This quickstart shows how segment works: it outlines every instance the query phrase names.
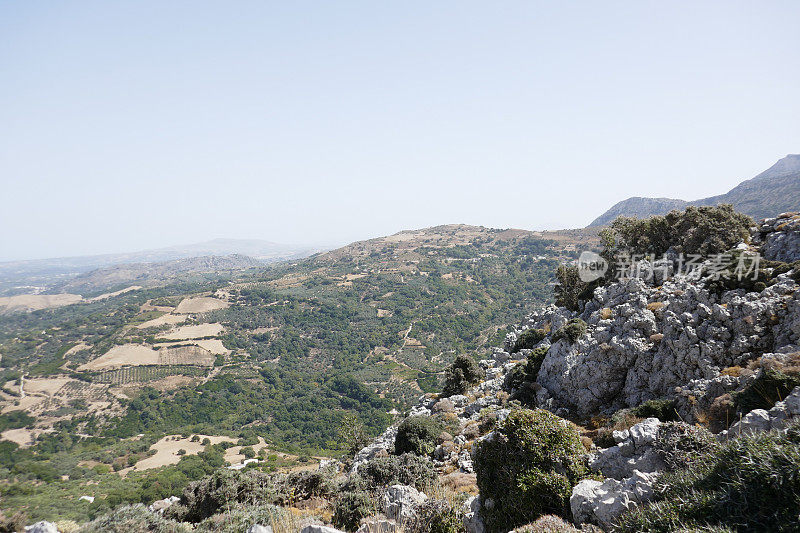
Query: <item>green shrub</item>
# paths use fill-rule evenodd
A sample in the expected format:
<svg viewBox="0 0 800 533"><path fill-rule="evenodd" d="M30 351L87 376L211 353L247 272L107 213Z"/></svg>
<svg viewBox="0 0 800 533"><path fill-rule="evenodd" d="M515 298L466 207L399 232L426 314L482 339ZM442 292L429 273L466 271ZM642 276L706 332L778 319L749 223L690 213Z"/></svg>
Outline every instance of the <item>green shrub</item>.
<svg viewBox="0 0 800 533"><path fill-rule="evenodd" d="M673 211L663 216L655 216L645 219L618 217L611 225L611 240L616 250L625 250L631 254L654 255L659 258L671 248L675 251L686 255L699 254L704 257L725 252L742 242L750 242L750 229L755 223L750 217L737 212L728 203L717 206L688 207L683 211Z"/></svg>
<svg viewBox="0 0 800 533"><path fill-rule="evenodd" d="M503 389L511 394L510 399L519 401L526 406L534 407L536 404L536 391L534 385L543 361L548 351L548 347L539 347L529 354L525 363L521 363L516 366L506 375L503 385Z"/></svg>
<svg viewBox="0 0 800 533"><path fill-rule="evenodd" d="M255 453L254 449L250 446L245 446L240 449L240 453L247 459L253 458L255 457Z"/></svg>
<svg viewBox="0 0 800 533"><path fill-rule="evenodd" d="M24 527L28 522L27 516L22 512L17 512L10 516L5 515L4 513L0 512L0 533L15 533L19 531L24 531Z"/></svg>
<svg viewBox="0 0 800 533"><path fill-rule="evenodd" d="M459 508L455 507L447 500L430 498L416 508L416 516L408 522L403 524L403 531L406 533L462 533L464 530L463 519L463 514Z"/></svg>
<svg viewBox="0 0 800 533"><path fill-rule="evenodd" d="M445 370L445 380L442 395L446 397L464 393L468 390L469 386L478 383L482 377L482 373L480 367L471 357L462 354L456 357L452 364Z"/></svg>
<svg viewBox="0 0 800 533"><path fill-rule="evenodd" d="M515 529L516 533L577 533L581 530L577 529L560 517L552 515L545 515L536 520L535 522Z"/></svg>
<svg viewBox="0 0 800 533"><path fill-rule="evenodd" d="M546 332L542 329L528 329L523 332L516 341L512 349L512 353L516 353L523 349L532 349L545 338Z"/></svg>
<svg viewBox="0 0 800 533"><path fill-rule="evenodd" d="M490 533L506 531L520 525L527 524L546 514L554 514L564 517L569 517L569 499L572 487L588 472L583 457L584 451L577 428L569 422L541 409L531 410L522 409L513 411L496 431L493 437L480 443L475 454L475 467L482 501L493 500L493 506L482 510L487 529Z"/></svg>
<svg viewBox="0 0 800 533"><path fill-rule="evenodd" d="M588 298L587 296L589 285L581 280L576 266L569 265L559 265L556 271L557 284L554 289L555 302L557 306L564 307L572 311L578 311L580 307L580 302Z"/></svg>
<svg viewBox="0 0 800 533"><path fill-rule="evenodd" d="M359 528L361 520L372 515L376 512L377 506L371 494L366 491L347 491L341 493L334 503L334 509L332 521L334 526L351 532L355 531Z"/></svg>
<svg viewBox="0 0 800 533"><path fill-rule="evenodd" d="M409 485L421 490L437 478L436 471L430 458L409 453L405 453L398 456L389 456L372 459L359 468L359 473L370 488L384 487L395 484Z"/></svg>
<svg viewBox="0 0 800 533"><path fill-rule="evenodd" d="M552 335L552 342L554 343L562 339L566 339L571 343L573 343L586 334L587 326L583 320L579 318L572 319L558 330Z"/></svg>
<svg viewBox="0 0 800 533"><path fill-rule="evenodd" d="M769 409L779 401L783 400L796 386L800 385L800 375L792 373L787 373L771 368L766 368L761 370L754 381L741 391L731 394L736 410L742 413L747 413L754 409Z"/></svg>
<svg viewBox="0 0 800 533"><path fill-rule="evenodd" d="M185 505L187 510L183 520L191 522L198 522L215 514L221 509L237 504L270 503L275 502L278 498L277 490L271 478L266 474L254 470L240 471L233 471L225 469L220 469L210 475L189 484L183 492L181 499L181 504Z"/></svg>
<svg viewBox="0 0 800 533"><path fill-rule="evenodd" d="M305 500L316 497L325 498L330 496L336 492L334 479L336 472L331 468L321 470L292 472L286 475L277 483L278 487L278 502L285 505L291 503L291 500Z"/></svg>
<svg viewBox="0 0 800 533"><path fill-rule="evenodd" d="M80 529L84 533L143 533L147 532L162 533L187 533L192 531L191 527L148 511L143 504L121 506L109 513L97 518Z"/></svg>
<svg viewBox="0 0 800 533"><path fill-rule="evenodd" d="M718 446L718 442L712 433L703 427L695 426L679 422L667 422L659 427L658 435L654 444L654 448L664 461L668 470L672 471L692 465L701 460L705 455L714 451Z"/></svg>
<svg viewBox="0 0 800 533"><path fill-rule="evenodd" d="M676 408L676 403L674 399L656 399L654 400L649 400L630 410L631 414L640 418L649 418L654 417L663 422L670 422L680 420Z"/></svg>
<svg viewBox="0 0 800 533"><path fill-rule="evenodd" d="M395 454L400 455L407 453L411 453L423 456L428 456L432 454L436 446L436 440L443 430L442 426L436 422L433 418L426 416L407 417L399 426L395 442Z"/></svg>
<svg viewBox="0 0 800 533"><path fill-rule="evenodd" d="M240 533L246 531L254 524L269 525L279 520L287 515L287 511L279 506L268 504L242 505L238 503L236 507L208 518L199 523L194 531L199 532L228 533Z"/></svg>
<svg viewBox="0 0 800 533"><path fill-rule="evenodd" d="M800 447L792 435L770 432L732 439L714 451L701 456L690 468L663 474L658 480L653 502L622 516L619 532L664 532L688 529L723 528L741 532L782 532L797 531L797 518L800 512Z"/></svg>

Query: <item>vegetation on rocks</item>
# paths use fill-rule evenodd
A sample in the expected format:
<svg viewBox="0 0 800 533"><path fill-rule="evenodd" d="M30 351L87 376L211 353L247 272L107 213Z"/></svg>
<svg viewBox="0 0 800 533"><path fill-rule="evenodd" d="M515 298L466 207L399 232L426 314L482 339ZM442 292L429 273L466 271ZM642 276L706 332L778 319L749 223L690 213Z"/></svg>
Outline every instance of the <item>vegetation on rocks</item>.
<svg viewBox="0 0 800 533"><path fill-rule="evenodd" d="M334 510L332 520L335 527L341 528L349 532L357 531L362 520L376 513L378 507L374 497L370 492L364 490L342 491L334 502Z"/></svg>
<svg viewBox="0 0 800 533"><path fill-rule="evenodd" d="M679 422L668 422L659 427L658 436L654 445L655 449L666 465L669 472L689 467L703 460L705 455L716 450L719 445L713 434L701 426L694 426Z"/></svg>
<svg viewBox="0 0 800 533"><path fill-rule="evenodd" d="M416 508L416 516L408 523L404 524L403 531L409 533L462 533L464 529L463 522L463 514L460 508L456 507L449 501L445 499L430 498Z"/></svg>
<svg viewBox="0 0 800 533"><path fill-rule="evenodd" d="M445 380L442 395L446 397L464 393L470 386L475 384L480 381L482 374L481 369L471 357L462 354L456 357L452 364L445 370Z"/></svg>
<svg viewBox="0 0 800 533"><path fill-rule="evenodd" d="M750 228L754 226L754 222L751 218L736 211L728 203L717 206L688 207L683 211L672 211L665 215L641 219L626 217L618 217L611 225L606 237L609 246L605 253L625 252L632 255L655 256L658 260L669 250L687 255L698 254L705 257L715 254L726 252L741 242L750 242Z"/></svg>
<svg viewBox="0 0 800 533"><path fill-rule="evenodd" d="M649 400L629 410L633 416L644 419L653 417L658 419L663 422L670 422L680 420L676 408L676 403L674 399L656 399L654 400Z"/></svg>
<svg viewBox="0 0 800 533"><path fill-rule="evenodd" d="M734 405L739 413L746 413L754 409L769 409L777 402L786 397L796 386L800 385L800 372L790 371L785 372L777 369L765 368L759 372L754 381L741 391L731 394Z"/></svg>
<svg viewBox="0 0 800 533"><path fill-rule="evenodd" d="M778 532L796 531L800 505L800 444L796 431L791 430L786 434L776 432L755 434L734 439L717 449L699 456L691 467L662 475L657 482L657 488L653 502L635 509L623 517L618 529L621 533L634 532L662 532L713 527L743 532L773 531Z"/></svg>
<svg viewBox="0 0 800 533"><path fill-rule="evenodd" d="M530 523L546 513L565 517L570 515L568 503L572 487L588 473L583 457L585 451L581 443L579 432L575 426L545 410L518 409L511 412L492 437L481 442L476 451L475 464L478 485L484 505L482 513L489 533L505 531L521 525Z"/></svg>
<svg viewBox="0 0 800 533"><path fill-rule="evenodd" d="M399 455L407 453L423 456L430 456L433 452L436 446L436 441L443 430L442 425L432 418L425 416L414 416L406 419L400 424L395 441L395 453Z"/></svg>
<svg viewBox="0 0 800 533"><path fill-rule="evenodd" d="M397 484L413 486L418 490L422 490L427 486L435 481L437 474L432 462L429 457L410 453L376 458L369 461L360 467L358 473L371 489Z"/></svg>
<svg viewBox="0 0 800 533"><path fill-rule="evenodd" d="M584 335L586 334L587 326L583 320L579 318L573 318L569 322L553 333L551 338L552 342L557 342L558 340L565 339L570 343L574 343Z"/></svg>
<svg viewBox="0 0 800 533"><path fill-rule="evenodd" d="M503 389L507 392L511 394L509 400L517 400L527 406L534 407L536 403L535 388L536 379L547 351L547 347L541 347L532 351L527 357L526 361L517 365L506 375L503 385Z"/></svg>
<svg viewBox="0 0 800 533"><path fill-rule="evenodd" d="M532 349L547 336L546 330L542 329L531 328L523 332L516 341L512 349L512 353L516 353L523 349Z"/></svg>
<svg viewBox="0 0 800 533"><path fill-rule="evenodd" d="M144 505L136 504L121 507L96 519L85 526L82 531L86 533L143 533L147 532L160 533L187 533L193 530L190 526L148 511Z"/></svg>

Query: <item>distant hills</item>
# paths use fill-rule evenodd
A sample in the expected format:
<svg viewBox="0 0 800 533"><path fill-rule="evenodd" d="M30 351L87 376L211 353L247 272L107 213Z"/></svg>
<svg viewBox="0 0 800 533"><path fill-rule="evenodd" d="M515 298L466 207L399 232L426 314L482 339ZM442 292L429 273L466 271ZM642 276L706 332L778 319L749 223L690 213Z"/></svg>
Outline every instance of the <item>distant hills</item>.
<svg viewBox="0 0 800 533"><path fill-rule="evenodd" d="M629 216L641 218L664 214L674 209L682 209L689 205L708 206L730 203L739 211L749 215L757 220L774 216L782 212L800 210L800 154L791 154L781 159L768 169L751 179L743 182L725 194L692 201L664 198L631 197L616 204L592 222L589 226L605 226L619 216Z"/></svg>
<svg viewBox="0 0 800 533"><path fill-rule="evenodd" d="M75 289L79 281L84 288L98 285L94 280L118 278L122 281L136 281L149 276L159 278L166 271L164 266L155 266L156 263L174 262L166 266L176 272L200 272L211 271L217 265L221 271L231 269L235 265L249 266L307 257L320 250L314 248L281 244L263 240L247 239L214 239L204 242L135 252L7 262L0 262L0 295L35 292L53 289ZM204 258L197 261L180 261L194 258ZM80 276L82 280L69 282Z"/></svg>

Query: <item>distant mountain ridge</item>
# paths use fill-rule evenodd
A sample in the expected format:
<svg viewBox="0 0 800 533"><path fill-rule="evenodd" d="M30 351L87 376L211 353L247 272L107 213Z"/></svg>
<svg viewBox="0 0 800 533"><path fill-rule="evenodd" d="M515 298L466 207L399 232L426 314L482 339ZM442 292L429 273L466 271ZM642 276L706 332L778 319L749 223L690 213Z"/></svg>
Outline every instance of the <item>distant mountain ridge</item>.
<svg viewBox="0 0 800 533"><path fill-rule="evenodd" d="M790 154L778 161L768 169L754 177L741 183L725 194L692 201L686 201L678 199L662 198L631 197L616 204L591 223L589 227L607 225L619 216L628 216L640 218L664 214L674 209L682 209L689 205L707 206L731 203L737 210L750 216L757 220L774 216L782 212L800 210L800 154Z"/></svg>
<svg viewBox="0 0 800 533"><path fill-rule="evenodd" d="M199 266L213 256L216 262L222 264L225 257L238 256L227 263L243 264L242 257L246 255L246 262L271 263L286 260L302 259L320 250L311 247L280 244L264 240L250 239L214 239L198 243L125 253L4 262L0 262L0 295L7 291L11 293L28 292L24 287L52 287L56 285L66 287L73 278L91 273L98 279L97 270L116 269L118 273L135 270L145 272L144 264L150 264L150 269L156 271L163 269L156 263L177 262L170 265L180 271L185 264ZM188 260L194 258L207 258L198 262L186 261L183 266L178 260Z"/></svg>
<svg viewBox="0 0 800 533"><path fill-rule="evenodd" d="M50 289L53 293L77 293L81 294L101 292L106 289L117 286L121 287L134 284L145 286L161 285L180 278L185 279L190 275L211 274L264 267L264 263L251 257L239 254L233 254L224 256L211 256L191 257L153 263L125 263L98 269L79 275Z"/></svg>

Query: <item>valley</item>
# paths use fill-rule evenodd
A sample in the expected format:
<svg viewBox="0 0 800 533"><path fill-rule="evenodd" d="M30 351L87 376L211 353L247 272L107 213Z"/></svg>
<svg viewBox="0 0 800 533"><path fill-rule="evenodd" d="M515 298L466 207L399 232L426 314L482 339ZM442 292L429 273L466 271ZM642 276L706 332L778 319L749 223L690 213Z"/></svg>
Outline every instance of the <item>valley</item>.
<svg viewBox="0 0 800 533"><path fill-rule="evenodd" d="M302 260L205 274L201 280L192 274L162 278L160 283L117 290L114 279L92 287L102 295L40 309L7 308L0 325L0 405L2 409L2 442L14 445L3 453L13 467L4 471L6 503L32 510L26 502L34 498L44 518L63 512L82 520L122 502L172 495L175 486L240 457L226 453L226 446L259 442L271 454L281 454L274 467L291 470L313 457L341 454L340 419L351 412L375 435L421 395L440 388L443 371L459 353L478 354L504 339L505 325L550 300L556 265L600 244L596 231L535 232L452 225L407 232L353 244ZM81 487L96 499L70 508L63 499ZM208 445L200 445L191 435L209 437ZM184 435L183 441L173 441L171 435Z"/></svg>

